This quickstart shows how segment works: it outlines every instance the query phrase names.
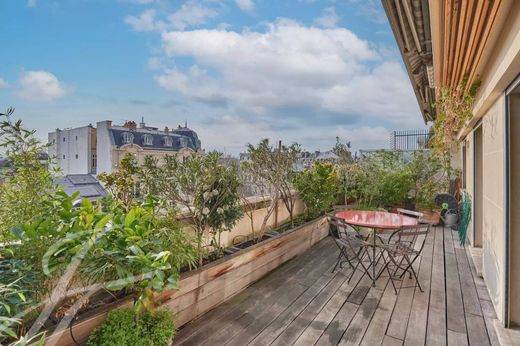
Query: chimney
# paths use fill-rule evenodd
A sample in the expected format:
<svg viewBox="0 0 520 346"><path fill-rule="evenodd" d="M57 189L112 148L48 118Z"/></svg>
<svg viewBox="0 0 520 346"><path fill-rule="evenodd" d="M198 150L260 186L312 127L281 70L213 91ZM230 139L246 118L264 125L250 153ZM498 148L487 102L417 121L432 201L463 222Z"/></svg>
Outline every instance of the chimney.
<svg viewBox="0 0 520 346"><path fill-rule="evenodd" d="M166 126L165 125L164 131L165 133L169 133L169 128Z"/></svg>
<svg viewBox="0 0 520 346"><path fill-rule="evenodd" d="M143 116L140 124L140 128L145 128L146 126L145 125L144 118Z"/></svg>
<svg viewBox="0 0 520 346"><path fill-rule="evenodd" d="M107 128L111 128L112 126L112 121L110 120L106 120L106 122Z"/></svg>

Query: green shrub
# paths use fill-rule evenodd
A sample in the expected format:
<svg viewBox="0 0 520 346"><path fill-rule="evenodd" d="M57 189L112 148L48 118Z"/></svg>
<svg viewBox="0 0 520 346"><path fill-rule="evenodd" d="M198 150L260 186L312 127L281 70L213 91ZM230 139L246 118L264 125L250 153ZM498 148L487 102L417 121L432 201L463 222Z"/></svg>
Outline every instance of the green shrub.
<svg viewBox="0 0 520 346"><path fill-rule="evenodd" d="M294 180L294 185L297 190L302 196L306 209L307 214L309 218L314 218L331 208L336 200L336 196L338 189L338 184L337 173L333 166L328 163L322 164L316 161L312 169L307 169L296 176Z"/></svg>
<svg viewBox="0 0 520 346"><path fill-rule="evenodd" d="M109 313L107 319L103 325L92 333L89 338L87 344L89 346L164 346L169 345L175 333L175 326L171 314L167 311L157 311L153 313L144 313L139 315L139 319L136 319L135 311L131 309L121 309Z"/></svg>

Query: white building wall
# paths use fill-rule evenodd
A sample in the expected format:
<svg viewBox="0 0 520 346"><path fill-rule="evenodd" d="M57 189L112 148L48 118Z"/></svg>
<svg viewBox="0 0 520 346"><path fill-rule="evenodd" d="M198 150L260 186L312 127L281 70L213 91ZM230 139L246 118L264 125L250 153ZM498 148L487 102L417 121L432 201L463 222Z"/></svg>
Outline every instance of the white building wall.
<svg viewBox="0 0 520 346"><path fill-rule="evenodd" d="M107 121L97 122L97 131L96 135L97 139L97 174L104 172L110 173L113 169L112 151L113 147L111 136L109 129L112 125L111 121L105 120Z"/></svg>
<svg viewBox="0 0 520 346"><path fill-rule="evenodd" d="M92 141L91 143L93 129L91 125L79 128L59 130L53 132L48 135L50 145L49 152L51 156L55 157L56 165L60 170L62 175L77 174L87 174L92 173Z"/></svg>

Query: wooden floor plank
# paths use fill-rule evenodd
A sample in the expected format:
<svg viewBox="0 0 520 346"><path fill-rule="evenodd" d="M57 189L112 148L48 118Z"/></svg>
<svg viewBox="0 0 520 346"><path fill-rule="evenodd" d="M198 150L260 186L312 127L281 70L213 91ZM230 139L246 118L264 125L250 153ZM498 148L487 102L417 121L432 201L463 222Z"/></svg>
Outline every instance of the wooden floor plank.
<svg viewBox="0 0 520 346"><path fill-rule="evenodd" d="M461 286L458 273L457 260L453 243L453 232L449 229L445 231L444 242L445 251L446 287L446 303L447 325L448 330L466 335L466 328L464 306L462 298Z"/></svg>
<svg viewBox="0 0 520 346"><path fill-rule="evenodd" d="M328 287L318 294L314 300L299 314L283 332L279 334L272 344L273 345L289 345L294 343L320 312L334 295L339 288L340 287Z"/></svg>
<svg viewBox="0 0 520 346"><path fill-rule="evenodd" d="M465 333L461 333L450 330L448 330L447 338L449 346L466 346L468 345L468 341L467 334Z"/></svg>
<svg viewBox="0 0 520 346"><path fill-rule="evenodd" d="M469 345L481 345L483 346L490 345L490 343L487 332L483 317L481 316L470 314L466 314L466 320L468 332Z"/></svg>
<svg viewBox="0 0 520 346"><path fill-rule="evenodd" d="M386 286L389 280L388 276L383 275L376 281L376 285L370 289L355 315L342 336L338 345L359 345L378 306Z"/></svg>
<svg viewBox="0 0 520 346"><path fill-rule="evenodd" d="M465 313L482 316L482 313L480 305L479 299L476 288L471 271L465 249L456 249L455 252L456 252L457 262L461 284L464 306Z"/></svg>
<svg viewBox="0 0 520 346"><path fill-rule="evenodd" d="M338 344L347 345L499 345L493 326L497 318L483 279L478 277L467 249L458 243L458 233L437 226L427 237L422 255L415 265L424 293L415 286L415 281L407 278L397 282L399 295L395 295L386 273L381 276L373 288L369 278L357 271L349 284L347 277L351 270L348 266L331 274L331 270L336 261L337 249L330 238L325 239L305 253L283 265L238 295L181 329L173 342L177 345L334 345Z"/></svg>
<svg viewBox="0 0 520 346"><path fill-rule="evenodd" d="M199 340L205 339L208 335L212 335L219 327L219 321L224 321L242 314L244 309L246 310L257 303L260 297L268 298L276 294L277 289L281 289L281 287L290 278L292 273L303 272L309 270L321 260L318 255L331 246L331 239L327 239L317 244L300 256L287 262L275 271L269 274L246 290L240 293L223 304L184 326L178 333L175 338L175 344L180 344L189 338L194 338L198 334L204 334ZM268 295L266 297L262 294Z"/></svg>
<svg viewBox="0 0 520 346"><path fill-rule="evenodd" d="M443 227L434 228L435 237L434 238L434 247L430 296L430 301L428 315L426 342L427 345L446 345L447 341L446 324L445 280L444 267L444 236Z"/></svg>
<svg viewBox="0 0 520 346"><path fill-rule="evenodd" d="M316 255L332 245L329 241L325 243L309 252L311 256L307 257L302 261L298 261L297 265L293 268L294 272L290 272L285 275L280 275L274 274L274 279L270 284L256 291L251 292L251 288L245 291L250 295L241 304L240 300L236 302L236 309L233 309L227 313L225 318L207 320L207 323L202 323L198 321L194 321L194 325L199 327L199 331L193 334L187 339L174 339L174 344L198 345L209 340L226 338L235 335L231 333L225 334L225 331L229 328L231 332L237 332L240 327L240 323L238 319L243 318L244 314L252 313L261 308L263 303L267 307L269 302L273 302L283 291L290 289L291 285L295 283L298 276L307 273L311 275L321 269L325 270L330 265L331 261L330 257Z"/></svg>
<svg viewBox="0 0 520 346"><path fill-rule="evenodd" d="M277 338L308 305L325 287L326 291L335 291L348 279L340 273L331 278L327 283L327 287L323 286L313 286L298 298L298 300L272 321L266 328L253 338L247 341L250 345L267 345Z"/></svg>
<svg viewBox="0 0 520 346"><path fill-rule="evenodd" d="M435 232L433 228L426 239L424 248L422 252L419 275L419 281L423 290L422 293L417 286L416 288L409 319L404 344L408 346L420 345L425 343L426 337L427 324L429 305L433 255L434 237Z"/></svg>
<svg viewBox="0 0 520 346"><path fill-rule="evenodd" d="M382 342L382 346L398 346L403 345L403 341L398 339L396 339L390 336L386 335L383 340Z"/></svg>
<svg viewBox="0 0 520 346"><path fill-rule="evenodd" d="M363 274L361 271L356 271L350 281L346 280L340 288L336 292L310 324L305 329L296 341L295 344L300 345L314 345L321 336L327 327L334 318L346 300L361 278Z"/></svg>
<svg viewBox="0 0 520 346"><path fill-rule="evenodd" d="M365 346L378 345L384 341L385 336L390 320L393 311L398 297L395 292L391 283L387 283L385 290L377 308L365 334L362 340L361 345ZM396 287L399 291L402 281L396 282Z"/></svg>

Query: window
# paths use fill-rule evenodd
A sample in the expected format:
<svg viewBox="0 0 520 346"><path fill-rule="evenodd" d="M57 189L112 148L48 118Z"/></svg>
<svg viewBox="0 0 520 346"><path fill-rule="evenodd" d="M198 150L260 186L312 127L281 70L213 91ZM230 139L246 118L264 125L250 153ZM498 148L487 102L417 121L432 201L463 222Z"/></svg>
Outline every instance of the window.
<svg viewBox="0 0 520 346"><path fill-rule="evenodd" d="M128 144L133 142L134 136L132 133L128 132L125 132L121 134L122 141L124 144Z"/></svg>
<svg viewBox="0 0 520 346"><path fill-rule="evenodd" d="M153 136L149 134L145 134L144 136L143 134L143 145L152 146L153 144Z"/></svg>
<svg viewBox="0 0 520 346"><path fill-rule="evenodd" d="M78 154L77 155L76 153L75 158L78 159Z"/></svg>
<svg viewBox="0 0 520 346"><path fill-rule="evenodd" d="M66 157L65 155L62 156L64 160Z"/></svg>
<svg viewBox="0 0 520 346"><path fill-rule="evenodd" d="M96 168L97 166L97 156L96 154L92 154L92 168Z"/></svg>
<svg viewBox="0 0 520 346"><path fill-rule="evenodd" d="M179 139L180 147L182 148L186 147L188 142L187 140L188 139L183 137Z"/></svg>
<svg viewBox="0 0 520 346"><path fill-rule="evenodd" d="M67 141L66 140L65 136L63 139L63 142Z"/></svg>
<svg viewBox="0 0 520 346"><path fill-rule="evenodd" d="M75 136L75 140L78 141L78 136Z"/></svg>
<svg viewBox="0 0 520 346"><path fill-rule="evenodd" d="M56 143L56 139L53 139L52 142L54 145Z"/></svg>
<svg viewBox="0 0 520 346"><path fill-rule="evenodd" d="M172 147L173 145L173 139L171 137L167 136L163 137L163 142L164 146L168 147Z"/></svg>

